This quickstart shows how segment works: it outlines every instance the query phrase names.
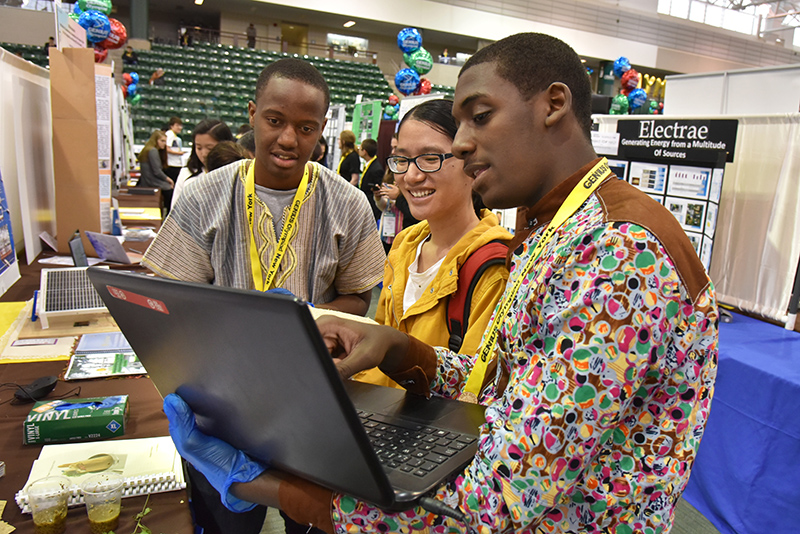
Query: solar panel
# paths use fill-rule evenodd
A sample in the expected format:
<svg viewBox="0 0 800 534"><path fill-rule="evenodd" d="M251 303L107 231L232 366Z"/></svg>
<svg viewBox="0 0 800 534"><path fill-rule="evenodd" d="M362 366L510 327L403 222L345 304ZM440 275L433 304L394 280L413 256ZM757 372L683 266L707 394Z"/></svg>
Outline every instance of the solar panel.
<svg viewBox="0 0 800 534"><path fill-rule="evenodd" d="M42 269L38 313L42 322L42 329L49 328L49 321L52 317L85 315L105 312L106 308L91 284L86 274L86 268L75 268L51 269Z"/></svg>

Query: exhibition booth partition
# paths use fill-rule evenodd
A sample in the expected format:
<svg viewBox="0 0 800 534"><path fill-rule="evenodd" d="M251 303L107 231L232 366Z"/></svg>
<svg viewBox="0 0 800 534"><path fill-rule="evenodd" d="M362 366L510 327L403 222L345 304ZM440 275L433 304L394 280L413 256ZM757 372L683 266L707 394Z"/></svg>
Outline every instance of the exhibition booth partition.
<svg viewBox="0 0 800 534"><path fill-rule="evenodd" d="M598 131L593 134L596 150L607 156L617 175L649 194L676 216L709 272L720 302L783 324L791 294L800 250L798 239L800 192L800 114L785 114L768 116L658 117L595 116ZM794 406L800 393L800 335L785 328L736 313L719 324L719 363L712 408L684 498L725 534L794 532L800 522L800 489L786 474L800 453L800 421Z"/></svg>

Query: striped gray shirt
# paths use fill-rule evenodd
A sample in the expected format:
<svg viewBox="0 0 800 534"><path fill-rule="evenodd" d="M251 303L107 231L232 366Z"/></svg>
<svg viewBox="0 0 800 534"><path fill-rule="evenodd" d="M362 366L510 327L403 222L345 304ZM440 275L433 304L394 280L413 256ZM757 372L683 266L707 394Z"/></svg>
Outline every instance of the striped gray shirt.
<svg viewBox="0 0 800 534"><path fill-rule="evenodd" d="M310 163L311 173L306 194L293 235L274 280L273 287L282 287L315 305L330 302L339 295L358 294L370 289L382 279L385 257L371 209L363 193L336 174L316 163ZM249 256L250 235L245 206L244 172L239 172L243 162L235 162L192 181L173 208L141 262L158 275L175 279L246 289L254 289ZM263 275L267 271L279 237L275 233L272 214L264 202L257 198L254 211L256 245L260 253ZM281 216L281 228L289 212L288 207Z"/></svg>

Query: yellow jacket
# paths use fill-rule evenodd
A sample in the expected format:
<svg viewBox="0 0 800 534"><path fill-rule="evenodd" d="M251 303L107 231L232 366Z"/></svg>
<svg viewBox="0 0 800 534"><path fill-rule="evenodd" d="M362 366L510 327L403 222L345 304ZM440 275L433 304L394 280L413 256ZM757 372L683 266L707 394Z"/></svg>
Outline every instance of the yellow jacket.
<svg viewBox="0 0 800 534"><path fill-rule="evenodd" d="M407 333L432 346L448 346L449 332L446 320L446 314L449 297L458 289L458 270L470 255L488 242L495 240L510 242L512 235L499 225L496 216L488 210L482 210L480 223L461 238L445 257L427 292L403 314L403 299L408 277L408 268L415 260L417 247L430 233L427 222L423 221L404 230L398 234L387 257L383 283L375 318L378 323L390 326ZM465 354L475 354L494 308L504 291L509 274L505 265L493 265L484 272L474 290L471 303L468 328L459 352ZM376 384L399 386L377 370L373 369L357 375L357 379Z"/></svg>

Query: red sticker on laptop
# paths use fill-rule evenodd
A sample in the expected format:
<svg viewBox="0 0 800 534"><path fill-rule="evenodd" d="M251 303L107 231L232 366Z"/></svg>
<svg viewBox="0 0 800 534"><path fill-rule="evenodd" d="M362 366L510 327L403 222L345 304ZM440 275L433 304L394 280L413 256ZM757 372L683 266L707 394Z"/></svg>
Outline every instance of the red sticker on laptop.
<svg viewBox="0 0 800 534"><path fill-rule="evenodd" d="M118 299L166 314L170 314L166 306L162 301L127 291L108 285L107 284L106 288L111 296Z"/></svg>

